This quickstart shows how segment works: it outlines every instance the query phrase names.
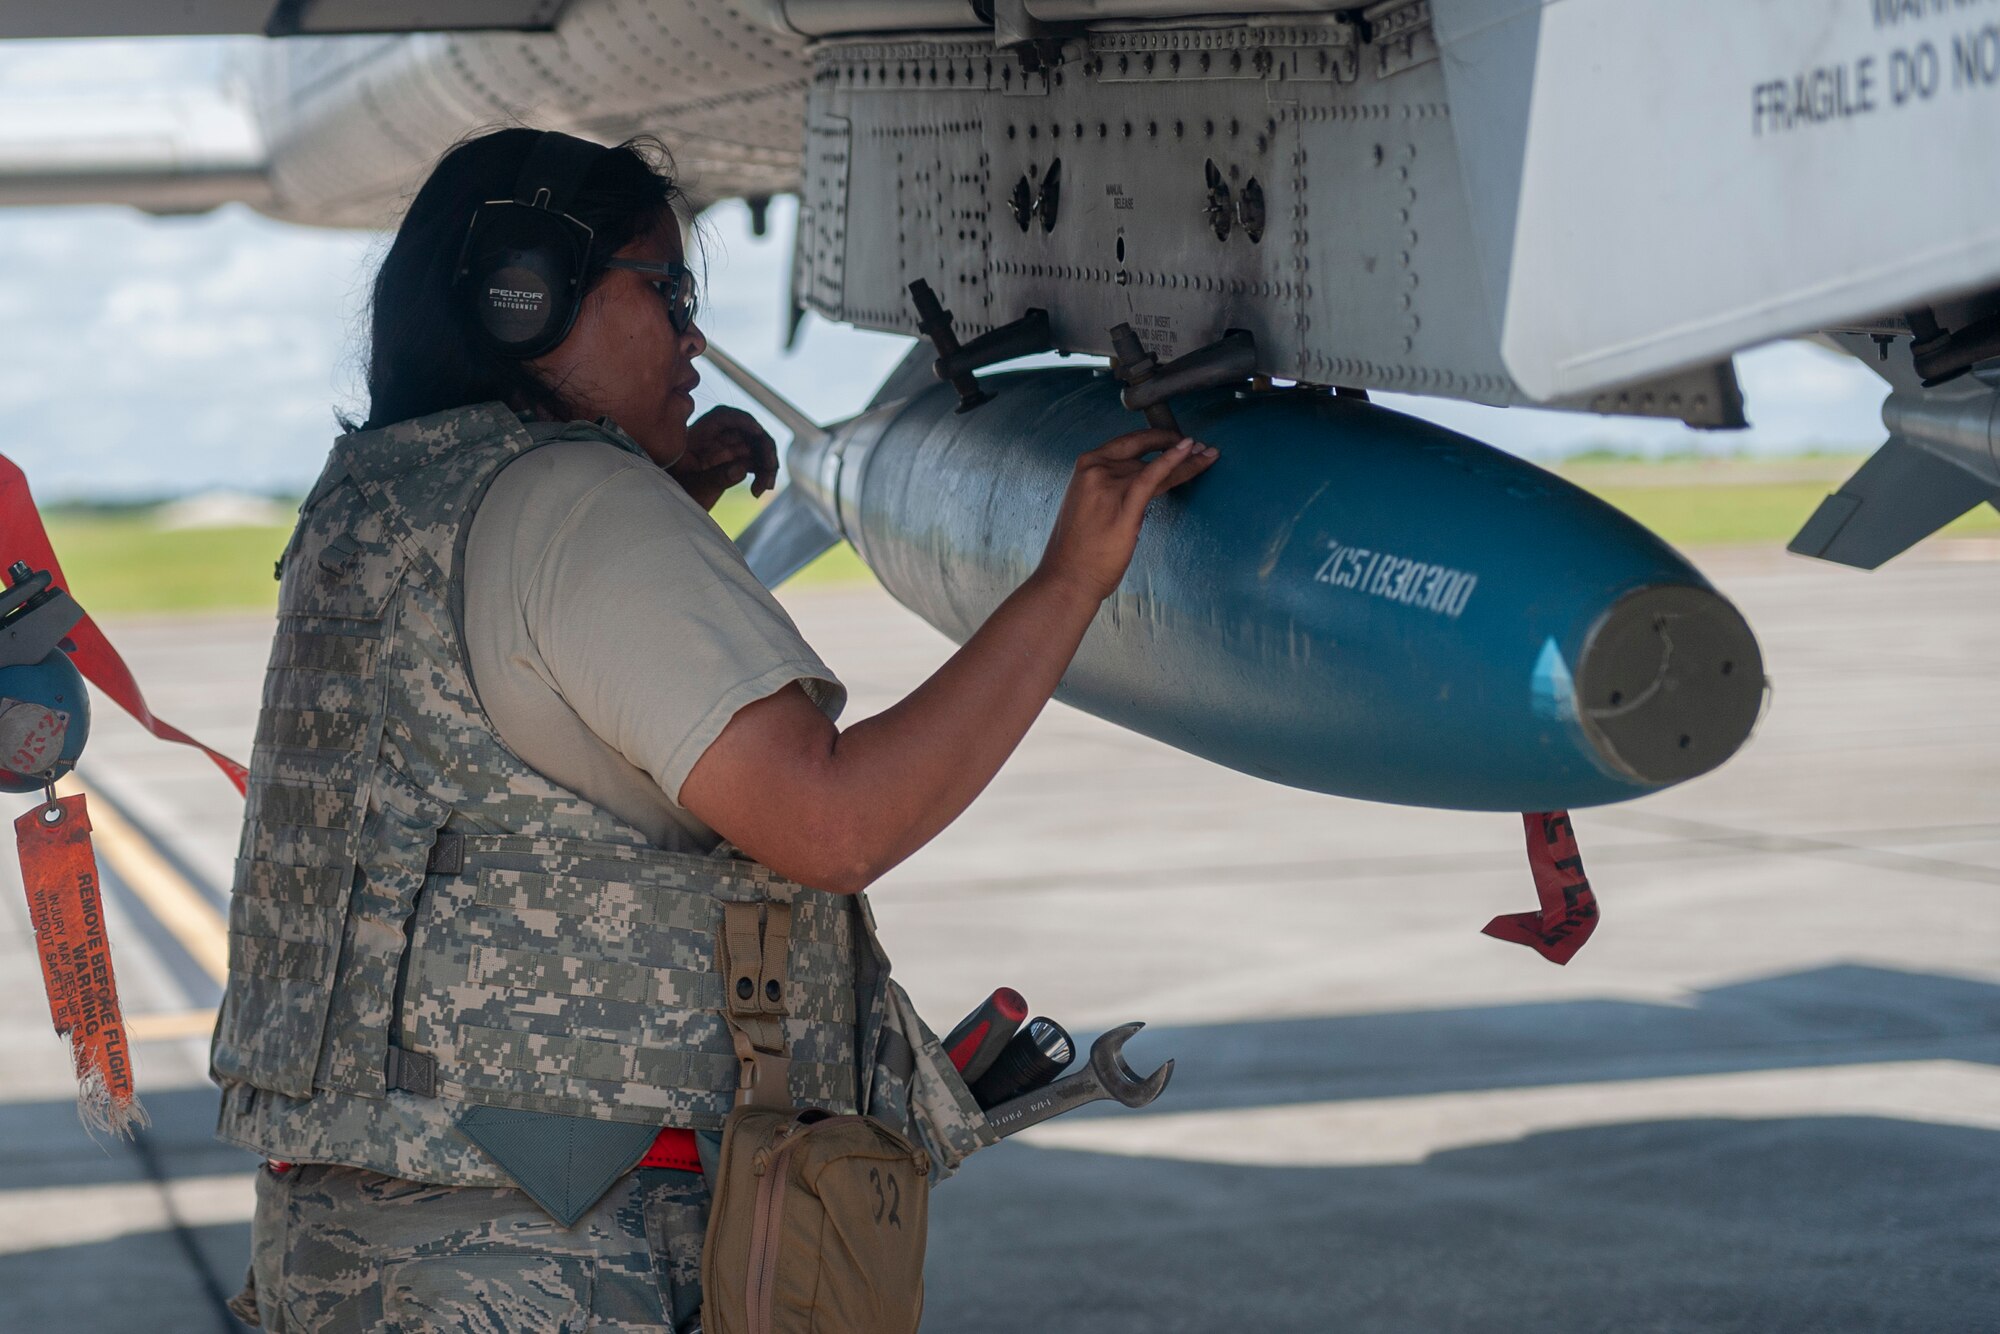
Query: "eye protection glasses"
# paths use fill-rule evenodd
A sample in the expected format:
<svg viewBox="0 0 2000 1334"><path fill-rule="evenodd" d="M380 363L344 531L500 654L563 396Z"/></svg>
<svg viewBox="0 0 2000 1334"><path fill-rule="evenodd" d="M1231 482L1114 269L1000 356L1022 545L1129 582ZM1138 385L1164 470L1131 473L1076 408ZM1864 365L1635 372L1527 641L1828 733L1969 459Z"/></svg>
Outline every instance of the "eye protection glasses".
<svg viewBox="0 0 2000 1334"><path fill-rule="evenodd" d="M693 275L685 265L677 262L658 263L614 258L606 261L606 268L630 270L648 276L650 285L667 302L669 323L677 333L685 333L694 323L698 309L698 302Z"/></svg>

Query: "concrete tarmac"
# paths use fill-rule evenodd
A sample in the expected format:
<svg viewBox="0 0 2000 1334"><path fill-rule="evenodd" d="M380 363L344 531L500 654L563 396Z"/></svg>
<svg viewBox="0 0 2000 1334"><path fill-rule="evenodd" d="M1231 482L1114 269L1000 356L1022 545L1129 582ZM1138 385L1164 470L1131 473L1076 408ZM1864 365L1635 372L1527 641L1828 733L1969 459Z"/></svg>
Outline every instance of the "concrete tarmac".
<svg viewBox="0 0 2000 1334"><path fill-rule="evenodd" d="M1598 934L1567 969L1478 934L1490 916L1534 906L1517 818L1385 808L1270 787L1057 706L973 810L871 894L900 977L940 1031L995 985L1011 984L1079 1035L1144 1018L1132 1062L1179 1061L1172 1088L1146 1112L1088 1109L982 1154L935 1196L926 1330L941 1331L1662 1331L1991 1331L2000 1327L2000 543L1933 543L1869 576L1757 550L1697 557L1759 630L1776 692L1750 747L1718 773L1652 799L1576 814L1578 836L1604 911ZM209 1140L214 1096L201 1071L240 801L204 760L101 710L88 763L117 964L153 1127L131 1143L90 1139L77 1122L63 1050L51 1034L11 858L0 881L0 1331L220 1331L247 1258L251 1162ZM249 752L268 618L133 620L110 627L160 714L236 756ZM790 592L786 605L851 691L850 720L888 705L943 660L951 646L875 590Z"/></svg>

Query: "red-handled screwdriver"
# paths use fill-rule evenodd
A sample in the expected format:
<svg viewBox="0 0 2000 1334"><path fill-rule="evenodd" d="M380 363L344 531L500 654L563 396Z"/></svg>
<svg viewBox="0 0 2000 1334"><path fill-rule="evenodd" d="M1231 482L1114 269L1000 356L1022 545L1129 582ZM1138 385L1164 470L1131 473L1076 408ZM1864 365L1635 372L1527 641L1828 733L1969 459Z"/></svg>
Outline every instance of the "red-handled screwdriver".
<svg viewBox="0 0 2000 1334"><path fill-rule="evenodd" d="M958 1024L943 1041L944 1051L968 1084L983 1075L1028 1017L1028 1008L1022 995L1011 988L1001 986Z"/></svg>

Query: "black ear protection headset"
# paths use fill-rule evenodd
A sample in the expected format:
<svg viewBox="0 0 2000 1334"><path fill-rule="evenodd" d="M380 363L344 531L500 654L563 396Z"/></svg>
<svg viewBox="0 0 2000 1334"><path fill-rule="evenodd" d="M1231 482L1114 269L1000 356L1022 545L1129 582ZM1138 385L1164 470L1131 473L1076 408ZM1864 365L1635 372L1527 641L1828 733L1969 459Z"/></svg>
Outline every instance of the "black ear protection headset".
<svg viewBox="0 0 2000 1334"><path fill-rule="evenodd" d="M454 282L478 335L500 354L521 360L539 356L561 343L577 319L594 232L568 212L586 172L608 149L590 141L557 132L544 132L533 146L516 180L513 198L484 201L475 212L460 253Z"/></svg>

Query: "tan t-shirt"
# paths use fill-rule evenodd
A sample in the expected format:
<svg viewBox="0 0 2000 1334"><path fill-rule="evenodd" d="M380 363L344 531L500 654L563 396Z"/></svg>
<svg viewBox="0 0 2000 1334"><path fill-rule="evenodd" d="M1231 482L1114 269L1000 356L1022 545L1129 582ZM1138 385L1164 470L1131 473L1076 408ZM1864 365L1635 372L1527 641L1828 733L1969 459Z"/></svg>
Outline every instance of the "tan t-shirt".
<svg viewBox="0 0 2000 1334"><path fill-rule="evenodd" d="M504 743L539 772L629 821L661 847L707 852L719 837L677 802L681 785L695 763L737 710L797 679L829 717L837 717L846 692L770 594L749 571L733 542L663 469L607 440L562 439L525 454L499 472L474 517L466 548L464 630L476 690Z"/></svg>

